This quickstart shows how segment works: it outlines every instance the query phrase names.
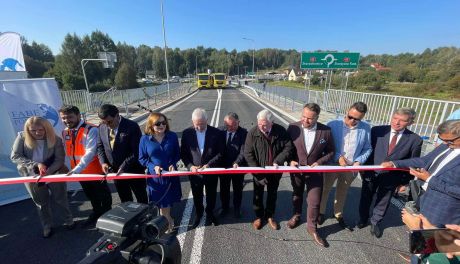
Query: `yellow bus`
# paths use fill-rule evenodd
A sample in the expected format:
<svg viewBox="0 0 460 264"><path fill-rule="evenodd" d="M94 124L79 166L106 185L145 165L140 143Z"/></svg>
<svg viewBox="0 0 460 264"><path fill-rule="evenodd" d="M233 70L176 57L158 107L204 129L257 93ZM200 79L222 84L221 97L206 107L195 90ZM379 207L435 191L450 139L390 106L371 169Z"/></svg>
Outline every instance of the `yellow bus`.
<svg viewBox="0 0 460 264"><path fill-rule="evenodd" d="M198 88L210 88L212 85L210 79L210 75L206 73L201 73L199 74L198 75L197 82Z"/></svg>
<svg viewBox="0 0 460 264"><path fill-rule="evenodd" d="M225 88L227 85L226 74L224 73L214 73L213 76L213 87L216 88Z"/></svg>

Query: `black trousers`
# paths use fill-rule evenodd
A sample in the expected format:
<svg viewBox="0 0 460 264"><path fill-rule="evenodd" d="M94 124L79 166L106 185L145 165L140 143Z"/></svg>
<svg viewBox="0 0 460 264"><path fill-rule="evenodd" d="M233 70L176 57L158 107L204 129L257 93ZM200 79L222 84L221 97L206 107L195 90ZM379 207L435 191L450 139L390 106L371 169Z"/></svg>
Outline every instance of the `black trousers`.
<svg viewBox="0 0 460 264"><path fill-rule="evenodd" d="M212 215L215 207L217 190L218 179L218 175L196 175L194 176L189 176L193 197L196 213L197 216L200 217L202 216L204 211L203 200L204 192L204 188L206 188L206 212L208 215Z"/></svg>
<svg viewBox="0 0 460 264"><path fill-rule="evenodd" d="M111 209L112 201L111 193L106 181L102 181L96 180L98 181L84 181L80 182L81 185L85 194L90 201L92 205L93 209L93 213L96 217L100 216Z"/></svg>
<svg viewBox="0 0 460 264"><path fill-rule="evenodd" d="M277 193L280 181L282 174L260 174L258 175L254 175L253 181L254 185L253 208L255 212L257 218L269 218L273 217L275 210L277 197ZM265 186L267 186L267 191L266 206L264 209L263 199Z"/></svg>
<svg viewBox="0 0 460 264"><path fill-rule="evenodd" d="M138 203L142 203L147 204L148 202L148 198L146 188L146 180L144 179L132 179L128 180L113 180L120 198L121 202L133 201L133 197L132 192L133 192L135 196Z"/></svg>
<svg viewBox="0 0 460 264"><path fill-rule="evenodd" d="M244 174L228 174L219 176L220 180L220 195L222 207L224 209L228 209L230 200L230 183L232 183L233 189L233 205L235 209L240 209L241 205L243 188L244 180Z"/></svg>
<svg viewBox="0 0 460 264"><path fill-rule="evenodd" d="M376 198L375 203L372 209L372 213L370 221L374 225L378 223L382 220L385 215L390 203L392 195L397 185L396 181L392 180L389 175L381 175L379 176L373 173L366 173L364 177L363 177L361 193L359 208L360 217L360 221L364 223L369 219L372 201L375 194Z"/></svg>

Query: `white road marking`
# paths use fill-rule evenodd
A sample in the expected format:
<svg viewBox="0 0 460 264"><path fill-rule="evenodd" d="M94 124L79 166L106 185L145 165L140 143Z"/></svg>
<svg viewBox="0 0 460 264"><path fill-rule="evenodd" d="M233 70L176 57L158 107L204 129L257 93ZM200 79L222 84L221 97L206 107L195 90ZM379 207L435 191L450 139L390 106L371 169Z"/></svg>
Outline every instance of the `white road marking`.
<svg viewBox="0 0 460 264"><path fill-rule="evenodd" d="M192 193L190 190L189 192L186 205L184 209L182 219L178 230L177 237L179 241L181 250L183 250L183 246L185 241L186 233L187 232L193 208L193 202L192 197L193 199Z"/></svg>

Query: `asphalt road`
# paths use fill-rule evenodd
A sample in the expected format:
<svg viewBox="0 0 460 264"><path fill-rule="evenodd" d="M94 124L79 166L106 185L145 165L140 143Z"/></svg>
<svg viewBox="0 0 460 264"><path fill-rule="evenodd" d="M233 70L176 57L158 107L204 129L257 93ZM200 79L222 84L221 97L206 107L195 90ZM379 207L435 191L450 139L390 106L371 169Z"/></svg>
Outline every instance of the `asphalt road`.
<svg viewBox="0 0 460 264"><path fill-rule="evenodd" d="M178 236L182 243L182 263L344 263L401 263L397 252L408 252L408 237L400 219L399 209L391 205L382 225L385 229L382 238L378 239L371 236L368 227L360 230L356 229L352 232L341 230L335 220L329 219L318 230L331 245L327 249L316 246L307 235L306 230L305 209L302 216L303 224L292 230L287 230L286 223L292 214L290 181L287 175L283 177L280 184L275 218L281 223L281 229L275 232L266 226L258 232L252 229L251 223L255 216L252 209L252 183L250 175L246 175L242 207L243 218L237 220L230 216L220 219L221 225L201 227L191 231L189 225L194 216L190 209L191 201L190 188L187 178L182 179L183 200L173 208L172 213L178 228ZM80 228L70 231L57 227L54 235L48 239L41 238L41 228L31 199L0 207L0 263L76 263L85 256L85 252L101 235L97 230ZM219 90L201 90L190 98L163 111L170 120L171 130L179 132L191 125L191 114L194 108L202 107L207 110L209 120L222 126L224 114L234 110L240 117L242 127L249 128L256 124L256 113L264 108L237 89L223 89L221 97L221 104L217 103ZM358 222L358 207L361 181L357 178L350 188L345 210L345 219L351 224ZM81 191L70 197L71 208L77 221L84 219L89 213L90 205ZM275 122L283 125L293 121L279 115ZM120 203L112 185L113 203ZM329 202L327 214L332 217L332 198ZM216 207L216 215L219 211L219 200Z"/></svg>

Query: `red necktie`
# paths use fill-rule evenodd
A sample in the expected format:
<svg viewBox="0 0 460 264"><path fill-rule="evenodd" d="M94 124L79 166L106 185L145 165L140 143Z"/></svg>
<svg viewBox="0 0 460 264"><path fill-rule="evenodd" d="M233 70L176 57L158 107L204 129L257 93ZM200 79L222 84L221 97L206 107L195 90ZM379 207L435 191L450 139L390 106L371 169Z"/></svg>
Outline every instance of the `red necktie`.
<svg viewBox="0 0 460 264"><path fill-rule="evenodd" d="M389 145L387 156L391 155L396 145L397 141L398 133L396 132L392 132L393 135Z"/></svg>

